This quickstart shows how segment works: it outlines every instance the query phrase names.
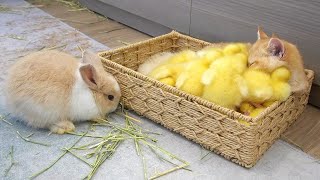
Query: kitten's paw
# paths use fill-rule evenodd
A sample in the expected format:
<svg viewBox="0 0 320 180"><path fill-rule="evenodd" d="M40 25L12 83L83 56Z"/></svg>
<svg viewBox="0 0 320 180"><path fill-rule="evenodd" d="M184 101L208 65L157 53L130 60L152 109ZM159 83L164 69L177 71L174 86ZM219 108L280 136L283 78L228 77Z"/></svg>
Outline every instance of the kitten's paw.
<svg viewBox="0 0 320 180"><path fill-rule="evenodd" d="M50 131L53 133L59 134L63 134L67 132L71 132L75 130L75 127L73 123L69 121L61 121L55 124L50 127Z"/></svg>
<svg viewBox="0 0 320 180"><path fill-rule="evenodd" d="M293 86L291 89L292 93L296 94L297 95L304 95L302 94L306 93L308 86Z"/></svg>

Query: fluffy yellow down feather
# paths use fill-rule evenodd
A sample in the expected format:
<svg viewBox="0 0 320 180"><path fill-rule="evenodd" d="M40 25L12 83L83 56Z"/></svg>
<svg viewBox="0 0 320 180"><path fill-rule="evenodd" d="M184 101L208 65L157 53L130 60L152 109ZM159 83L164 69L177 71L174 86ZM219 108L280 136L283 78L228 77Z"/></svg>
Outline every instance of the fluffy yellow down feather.
<svg viewBox="0 0 320 180"><path fill-rule="evenodd" d="M185 70L181 73L177 79L175 86L179 89L185 92L187 92L196 96L201 96L203 92L203 88L204 86L201 82L202 75L207 69L209 65L208 64L206 60L207 59L202 58L200 59L189 62L186 66Z"/></svg>
<svg viewBox="0 0 320 180"><path fill-rule="evenodd" d="M148 76L155 79L168 85L174 86L176 82L177 77L183 72L187 64L187 62L192 61L196 57L196 53L190 50L185 50L180 52L169 57L168 58L167 60L163 60L164 62L157 67L156 67L148 74L146 75ZM163 58L161 57L156 57L159 58Z"/></svg>
<svg viewBox="0 0 320 180"><path fill-rule="evenodd" d="M208 47L196 52L189 50L184 50L178 53L165 53L155 59L151 60L159 64L156 68L153 62L152 68L147 75L164 83L196 96L198 96L224 107L235 110L252 117L258 116L263 110L277 101L282 101L288 98L291 93L291 89L288 83L291 75L289 70L283 66L270 73L260 70L248 68L247 62L249 53L246 45L241 43L233 43L222 48L212 47ZM247 121L239 120L240 123L248 125ZM146 64L143 70L149 70ZM253 106L252 104L257 104L261 106Z"/></svg>
<svg viewBox="0 0 320 180"><path fill-rule="evenodd" d="M246 70L247 66L247 54L242 52L241 48L234 44L232 44L225 47L223 51L226 55L213 61L208 70L204 72L202 78L202 82L205 86L204 88L202 97L210 101L227 108L232 109L236 109L237 105L238 107L244 98L242 97L247 95L247 88L244 80L241 74Z"/></svg>

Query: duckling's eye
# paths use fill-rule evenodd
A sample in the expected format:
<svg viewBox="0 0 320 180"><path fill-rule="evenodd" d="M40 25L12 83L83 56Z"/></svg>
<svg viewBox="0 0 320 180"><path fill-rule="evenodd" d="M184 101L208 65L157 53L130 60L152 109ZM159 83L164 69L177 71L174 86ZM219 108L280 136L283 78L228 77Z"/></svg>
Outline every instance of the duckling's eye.
<svg viewBox="0 0 320 180"><path fill-rule="evenodd" d="M110 101L113 101L114 97L113 95L109 95L107 96Z"/></svg>

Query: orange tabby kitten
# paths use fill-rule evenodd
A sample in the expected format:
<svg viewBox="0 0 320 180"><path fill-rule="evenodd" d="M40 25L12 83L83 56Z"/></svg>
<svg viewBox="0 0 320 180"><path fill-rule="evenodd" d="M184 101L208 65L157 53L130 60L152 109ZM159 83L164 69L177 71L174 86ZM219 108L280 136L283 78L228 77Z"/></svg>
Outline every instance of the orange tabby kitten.
<svg viewBox="0 0 320 180"><path fill-rule="evenodd" d="M296 46L280 38L273 34L272 33L272 37L268 37L268 35L263 31L261 27L258 28L258 40L254 43L250 49L248 62L250 67L253 67L258 69L262 69L266 70L270 72L279 67L284 66L288 68L291 72L291 78L289 82L291 86L293 92L302 93L306 90L308 86L308 81L304 69L303 61L299 51Z"/></svg>

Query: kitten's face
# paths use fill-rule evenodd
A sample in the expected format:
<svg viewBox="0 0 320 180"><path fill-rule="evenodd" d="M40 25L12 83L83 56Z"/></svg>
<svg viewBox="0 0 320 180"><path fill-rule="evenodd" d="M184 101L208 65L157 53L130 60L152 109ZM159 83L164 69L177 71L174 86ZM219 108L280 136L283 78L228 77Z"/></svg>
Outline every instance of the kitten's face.
<svg viewBox="0 0 320 180"><path fill-rule="evenodd" d="M250 67L258 69L263 69L268 71L272 71L277 68L281 66L285 66L288 64L285 60L285 49L283 41L278 38L274 36L270 38L260 29L258 31L258 38L257 40L250 49L249 53L248 62Z"/></svg>

